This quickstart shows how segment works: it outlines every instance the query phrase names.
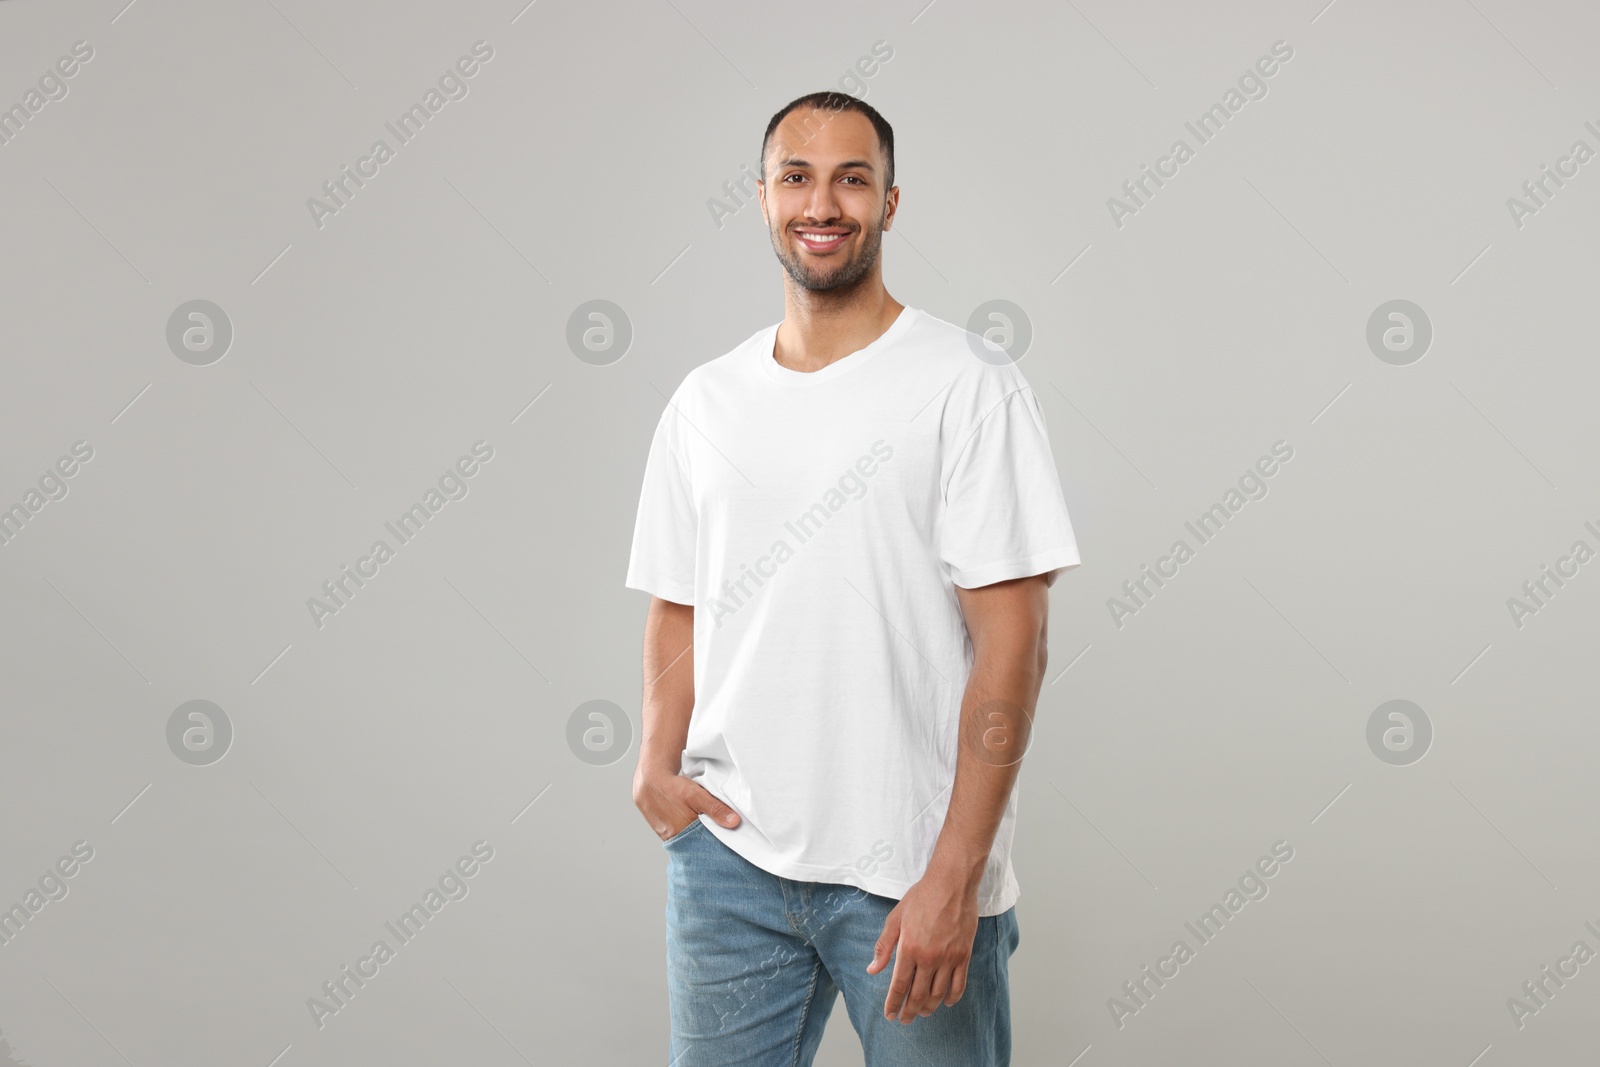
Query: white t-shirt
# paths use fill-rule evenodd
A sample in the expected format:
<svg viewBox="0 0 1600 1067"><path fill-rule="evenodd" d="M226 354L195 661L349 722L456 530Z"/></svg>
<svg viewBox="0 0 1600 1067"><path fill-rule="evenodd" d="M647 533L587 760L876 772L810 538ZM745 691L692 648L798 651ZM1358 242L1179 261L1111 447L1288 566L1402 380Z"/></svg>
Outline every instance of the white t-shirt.
<svg viewBox="0 0 1600 1067"><path fill-rule="evenodd" d="M772 359L776 324L686 375L660 418L648 457L625 585L694 608L694 704L681 770L741 814L733 830L701 817L707 829L751 863L782 878L846 884L897 900L923 875L942 825L955 774L960 706L974 654L953 586L972 588L1077 565L1080 560L1037 396L1017 367L990 345L991 363L975 355L965 330L908 306L878 340L816 372L791 371ZM1013 789L983 874L978 896L980 916L1000 914L1020 895L1010 861L1017 797Z"/></svg>

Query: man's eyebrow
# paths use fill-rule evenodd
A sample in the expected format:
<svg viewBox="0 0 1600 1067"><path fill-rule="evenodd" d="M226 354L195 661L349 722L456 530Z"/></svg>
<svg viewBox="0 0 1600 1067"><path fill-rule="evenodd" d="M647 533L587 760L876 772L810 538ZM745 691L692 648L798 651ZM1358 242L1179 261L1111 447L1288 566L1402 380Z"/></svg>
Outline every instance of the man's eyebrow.
<svg viewBox="0 0 1600 1067"><path fill-rule="evenodd" d="M865 160L847 160L837 165L837 170L860 169L875 173L877 168L870 162ZM808 161L798 157L789 157L774 162L776 167L800 167L808 169L812 169L812 164Z"/></svg>

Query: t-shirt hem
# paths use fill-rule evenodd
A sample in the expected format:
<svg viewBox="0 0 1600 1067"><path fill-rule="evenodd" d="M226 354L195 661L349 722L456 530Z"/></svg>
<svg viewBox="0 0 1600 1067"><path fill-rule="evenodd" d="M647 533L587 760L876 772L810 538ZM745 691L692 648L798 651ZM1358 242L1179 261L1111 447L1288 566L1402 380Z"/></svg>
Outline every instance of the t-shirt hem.
<svg viewBox="0 0 1600 1067"><path fill-rule="evenodd" d="M1050 571L1079 565L1081 561L1079 553L1075 546L1068 545L1021 559L1001 562L974 568L962 569L951 568L952 579L955 585L965 588L976 588L1003 581L1045 573Z"/></svg>
<svg viewBox="0 0 1600 1067"><path fill-rule="evenodd" d="M686 606L693 606L694 601L693 587L685 585L682 586L659 580L629 576L624 583L624 587L645 592L664 600Z"/></svg>
<svg viewBox="0 0 1600 1067"><path fill-rule="evenodd" d="M700 821L720 841L753 865L775 876L796 880L849 885L875 895L899 901L915 883L879 875L867 877L852 869L811 865L772 855L751 848L752 837L725 829L703 816ZM1020 890L1014 881L979 901L979 918L1001 914L1010 909L1020 897Z"/></svg>

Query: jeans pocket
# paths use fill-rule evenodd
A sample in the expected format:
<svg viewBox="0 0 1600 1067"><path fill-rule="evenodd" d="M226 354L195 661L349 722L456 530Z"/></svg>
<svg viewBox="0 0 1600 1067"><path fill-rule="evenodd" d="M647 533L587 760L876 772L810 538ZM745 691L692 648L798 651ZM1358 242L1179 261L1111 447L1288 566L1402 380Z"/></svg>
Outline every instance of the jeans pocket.
<svg viewBox="0 0 1600 1067"><path fill-rule="evenodd" d="M664 846L673 844L683 839L696 829L702 825L700 818L697 814L691 823L662 842Z"/></svg>

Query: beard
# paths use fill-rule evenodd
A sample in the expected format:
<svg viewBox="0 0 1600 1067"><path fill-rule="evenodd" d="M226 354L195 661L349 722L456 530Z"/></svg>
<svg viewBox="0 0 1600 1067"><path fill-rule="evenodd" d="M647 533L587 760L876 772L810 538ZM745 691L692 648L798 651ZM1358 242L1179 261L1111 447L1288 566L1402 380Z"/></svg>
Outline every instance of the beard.
<svg viewBox="0 0 1600 1067"><path fill-rule="evenodd" d="M796 284L809 291L823 292L850 288L862 281L877 263L881 249L882 216L876 222L860 229L861 243L852 258L834 257L839 261L829 264L807 264L805 253L794 248L789 241L787 232L772 231L770 235L774 250L785 271Z"/></svg>

